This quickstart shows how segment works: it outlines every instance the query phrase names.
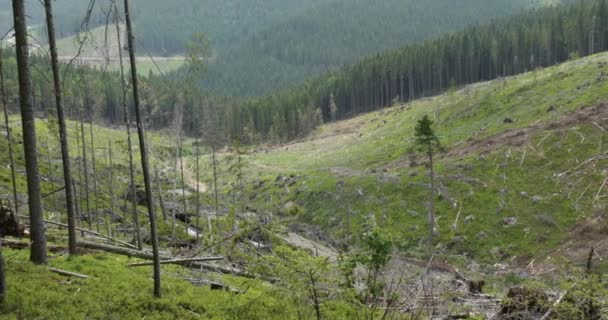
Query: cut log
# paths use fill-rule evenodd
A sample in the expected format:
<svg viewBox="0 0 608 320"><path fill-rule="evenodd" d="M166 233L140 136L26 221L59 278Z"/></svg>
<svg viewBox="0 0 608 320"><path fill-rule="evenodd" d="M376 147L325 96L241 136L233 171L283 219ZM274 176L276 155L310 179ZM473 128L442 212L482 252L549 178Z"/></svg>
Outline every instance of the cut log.
<svg viewBox="0 0 608 320"><path fill-rule="evenodd" d="M202 257L204 258L182 259L177 259L160 261L160 264L176 264L180 265L189 264L193 262L215 261L223 260L225 258L221 257ZM143 262L139 263L133 263L128 265L129 267L148 266L153 265L153 263L151 262Z"/></svg>
<svg viewBox="0 0 608 320"><path fill-rule="evenodd" d="M49 272L50 271L64 276L81 278L85 279L89 278L89 276L72 272L59 269L50 267L48 267Z"/></svg>

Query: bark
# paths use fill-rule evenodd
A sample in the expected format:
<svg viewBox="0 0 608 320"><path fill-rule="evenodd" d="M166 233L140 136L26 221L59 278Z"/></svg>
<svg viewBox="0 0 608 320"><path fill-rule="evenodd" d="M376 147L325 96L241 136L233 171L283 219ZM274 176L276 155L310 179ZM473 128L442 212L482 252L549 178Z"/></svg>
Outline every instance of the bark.
<svg viewBox="0 0 608 320"><path fill-rule="evenodd" d="M59 129L59 134L62 157L66 199L68 230L68 248L71 255L77 254L76 237L76 224L75 220L76 216L74 192L71 173L71 168L69 152L69 148L65 118L63 102L63 98L62 87L59 69L58 55L56 45L54 20L51 0L44 1L46 15L49 47L51 57L53 76L55 100Z"/></svg>
<svg viewBox="0 0 608 320"><path fill-rule="evenodd" d="M155 168L155 174L157 183L157 187L159 196L159 203L162 213L164 222L165 221L167 220L167 215L166 208L164 202L162 186L158 168Z"/></svg>
<svg viewBox="0 0 608 320"><path fill-rule="evenodd" d="M149 252L135 250L129 249L87 241L79 240L78 243L79 247L96 250L99 250L121 255L148 260L155 260L155 255ZM269 278L254 274L249 273L239 269L208 264L197 262L191 262L188 266L193 268L233 275L241 277L258 279L259 278L271 282L276 282L278 279ZM164 256L159 256L160 259L165 260L172 260L174 257ZM152 263L160 265L160 261Z"/></svg>
<svg viewBox="0 0 608 320"><path fill-rule="evenodd" d="M9 118L8 111L8 104L5 89L3 66L3 50L0 46L0 92L1 98L0 102L2 103L6 130L6 135L8 146L9 159L10 163L11 171L12 186L13 196L13 204L16 215L19 211L19 205L17 189L16 182L16 170L14 158L12 135Z"/></svg>
<svg viewBox="0 0 608 320"><path fill-rule="evenodd" d="M433 244L435 221L435 180L434 163L432 147L429 147L428 155L429 159L430 173L431 184L430 197L429 220L429 261L433 260L434 252L434 248ZM436 314L436 310L434 294L434 286L431 271L430 273L431 268L427 268L427 274L426 272L430 294L429 294L431 301L430 300L431 316L433 316Z"/></svg>
<svg viewBox="0 0 608 320"><path fill-rule="evenodd" d="M91 163L92 167L92 177L94 200L96 231L100 232L99 206L98 199L98 187L96 171L96 160L94 139L93 126L92 121L93 123L93 113L91 110L89 122L90 140ZM93 106L88 106L91 108Z"/></svg>
<svg viewBox="0 0 608 320"><path fill-rule="evenodd" d="M22 128L28 195L28 201L31 226L30 232L32 244L30 254L30 259L33 263L40 264L47 263L46 242L43 219L43 213L40 188L40 179L38 167L38 162L35 121L31 95L32 89L29 62L27 26L23 0L12 0L18 71L20 104L22 123Z"/></svg>
<svg viewBox="0 0 608 320"><path fill-rule="evenodd" d="M114 213L115 205L115 201L113 189L114 183L113 157L112 146L111 140L108 144L109 167L109 181L108 188L110 199L110 212ZM111 226L112 220L112 216L106 218L107 235L112 237Z"/></svg>
<svg viewBox="0 0 608 320"><path fill-rule="evenodd" d="M129 0L124 0L125 21L127 26L129 55L130 58L133 95L138 132L140 147L142 167L144 178L144 183L146 191L148 210L150 222L152 247L153 247L154 273L154 293L156 297L161 298L161 288L159 246L156 226L156 222L149 170L148 163L148 158L145 140L145 136L143 124L143 118L141 114L140 100L138 88L138 80L135 53L134 39L129 8Z"/></svg>
<svg viewBox="0 0 608 320"><path fill-rule="evenodd" d="M86 212L87 221L89 230L92 230L92 219L90 207L89 181L88 176L88 167L86 145L86 140L84 128L84 121L81 115L80 124L80 138L82 145L82 159L83 165L82 163L83 168L82 168L84 180L84 188L83 186L85 200Z"/></svg>
<svg viewBox="0 0 608 320"><path fill-rule="evenodd" d="M321 310L321 304L317 288L316 286L317 278L313 271L309 269L309 278L311 287L310 292L314 307L317 320L321 320L322 319Z"/></svg>
<svg viewBox="0 0 608 320"><path fill-rule="evenodd" d="M183 151L183 139L180 134L179 143L179 155L181 179L182 193L183 209L183 213L186 214L187 212L187 208L186 187L184 176L184 172Z"/></svg>
<svg viewBox="0 0 608 320"><path fill-rule="evenodd" d="M196 232L197 240L196 238L197 243L200 242L200 168L199 164L200 156L200 151L199 140L197 137L196 142L196 183L197 183L196 188L196 219L197 217L196 224Z"/></svg>
<svg viewBox="0 0 608 320"><path fill-rule="evenodd" d="M0 238L0 304L1 306L4 302L6 294L6 287L5 276L4 265L4 261L2 253L2 241Z"/></svg>
<svg viewBox="0 0 608 320"><path fill-rule="evenodd" d="M116 243L130 248L136 249L136 247L126 242L119 240L113 238L94 231L84 229L80 228L75 228L76 230L81 232L84 236L85 233L99 237ZM55 225L61 227L68 227L68 225L62 223L51 221L44 220L42 221L46 224ZM25 216L21 216L19 217L23 217Z"/></svg>
<svg viewBox="0 0 608 320"><path fill-rule="evenodd" d="M48 270L52 272L56 273L60 275L71 277L83 278L84 279L89 278L89 276L81 274L68 271L50 267L48 267ZM49 0L44 0L47 1Z"/></svg>
<svg viewBox="0 0 608 320"><path fill-rule="evenodd" d="M129 163L130 184L131 194L136 195L135 174L132 141L129 114L127 104L127 86L124 71L124 67L122 51L122 46L119 16L118 9L114 1L114 21L116 28L120 66L120 72L122 84L122 98L121 102L123 111L123 120L126 126ZM141 250L143 245L142 242L141 233L138 214L137 211L137 204L133 201L131 206L133 221L135 226L137 246Z"/></svg>
<svg viewBox="0 0 608 320"><path fill-rule="evenodd" d="M218 177L217 172L217 168L216 153L215 146L212 146L212 162L213 170L214 192L214 209L216 220L217 222L218 220L218 212L219 208L218 193L217 179ZM210 240L213 241L213 233L211 227L210 219L208 217L209 221L209 232ZM218 229L219 231L219 226L215 225Z"/></svg>
<svg viewBox="0 0 608 320"><path fill-rule="evenodd" d="M215 261L223 260L225 258L221 257L205 257L203 258L181 259L164 260L160 261L160 264L168 264L187 265L192 263L193 262ZM148 266L152 265L154 263L152 262L144 262L140 263L133 263L128 265L129 267Z"/></svg>
<svg viewBox="0 0 608 320"><path fill-rule="evenodd" d="M77 208L78 216L78 222L80 227L84 228L82 219L84 216L84 209L82 206L83 193L82 182L81 184L82 178L82 164L79 160L77 163L78 167L77 169L78 175L78 181L79 185L78 192L78 200L79 201L75 202ZM75 130L77 151L77 155L78 159L81 159L80 146L80 135L78 132L78 123L75 123ZM75 181L73 181L74 190L77 190ZM84 233L81 232L81 236L84 236Z"/></svg>

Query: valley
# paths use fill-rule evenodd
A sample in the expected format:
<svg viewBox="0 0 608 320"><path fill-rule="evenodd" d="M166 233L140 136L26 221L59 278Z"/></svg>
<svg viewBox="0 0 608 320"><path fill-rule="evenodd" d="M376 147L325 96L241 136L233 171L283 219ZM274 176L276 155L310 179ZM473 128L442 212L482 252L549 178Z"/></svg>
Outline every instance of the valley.
<svg viewBox="0 0 608 320"><path fill-rule="evenodd" d="M608 317L608 72L608 0L524 0L463 0L458 7L445 0L368 2L360 0L303 1L181 0L176 4L163 1L0 0L0 15L14 22L0 49L0 319L40 319L455 320L601 320ZM3 18L0 30L11 27Z"/></svg>

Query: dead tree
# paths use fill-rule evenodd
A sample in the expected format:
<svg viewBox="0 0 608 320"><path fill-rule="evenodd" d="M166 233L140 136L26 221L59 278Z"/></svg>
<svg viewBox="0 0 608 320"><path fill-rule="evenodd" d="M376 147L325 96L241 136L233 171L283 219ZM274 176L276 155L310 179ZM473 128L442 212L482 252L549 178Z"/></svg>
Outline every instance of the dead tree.
<svg viewBox="0 0 608 320"><path fill-rule="evenodd" d="M151 240L153 249L154 273L154 293L156 297L161 297L160 259L159 258L159 246L156 225L156 219L154 211L154 207L149 170L149 164L145 140L145 136L143 124L143 118L141 114L140 100L138 88L138 79L136 63L134 38L129 8L129 0L124 0L124 5L125 19L127 27L127 39L131 69L133 96L140 148L143 175L147 201L151 232Z"/></svg>
<svg viewBox="0 0 608 320"><path fill-rule="evenodd" d="M4 261L2 253L2 240L0 240L0 306L4 303L6 292L5 271L4 270Z"/></svg>
<svg viewBox="0 0 608 320"><path fill-rule="evenodd" d="M81 185L84 191L85 204L86 208L86 216L89 230L92 230L92 220L90 204L89 184L88 173L88 167L86 141L85 133L83 116L81 114L80 121L80 141L82 145L82 171L84 179L84 186L82 186L82 179L81 181Z"/></svg>
<svg viewBox="0 0 608 320"><path fill-rule="evenodd" d="M200 151L199 140L197 136L196 143L196 151L195 149L196 157L196 220L196 237L197 244L200 240L200 164ZM198 113L197 116L198 119Z"/></svg>
<svg viewBox="0 0 608 320"><path fill-rule="evenodd" d="M54 85L55 100L59 131L60 144L61 148L65 190L67 211L69 253L73 255L77 253L76 236L76 229L75 216L76 218L74 193L71 172L69 148L63 102L62 86L60 77L58 57L56 44L54 20L51 0L44 0L49 46L51 57Z"/></svg>
<svg viewBox="0 0 608 320"><path fill-rule="evenodd" d="M212 145L212 162L213 172L214 194L214 209L216 220L216 228L219 233L219 225L218 212L219 208L218 191L218 183L217 163L215 145ZM212 231L210 227L209 233L210 231L210 240L213 241ZM211 226L211 224L208 225Z"/></svg>
<svg viewBox="0 0 608 320"><path fill-rule="evenodd" d="M30 259L33 263L40 264L45 264L47 261L46 244L41 196L36 137L36 125L35 121L31 95L32 90L29 60L27 26L24 4L23 0L12 0L18 71L19 85L20 104L22 123L22 128L28 195L28 200L30 219L30 232L32 244L30 254Z"/></svg>
<svg viewBox="0 0 608 320"><path fill-rule="evenodd" d="M84 229L83 222L83 218L85 214L83 211L84 210L82 200L84 198L83 193L82 183L81 183L83 179L82 174L82 167L80 142L79 125L76 121L74 130L76 138L77 159L80 159L77 163L78 181L79 185L78 192L78 200L75 202L76 204L78 215L78 222L80 227ZM74 181L73 182L74 186L74 190L76 190L76 185ZM84 233L81 232L81 236L84 236Z"/></svg>
<svg viewBox="0 0 608 320"><path fill-rule="evenodd" d="M129 162L130 187L131 194L136 195L135 172L133 154L133 150L129 114L127 104L127 84L124 72L124 67L122 51L122 45L120 27L120 23L118 8L115 1L113 1L114 20L117 36L120 67L120 72L122 88L122 98L121 102L123 111L123 120L126 126L127 138L127 142ZM131 201L131 207L133 220L135 227L137 246L140 251L143 247L136 201Z"/></svg>
<svg viewBox="0 0 608 320"><path fill-rule="evenodd" d="M100 232L99 206L98 199L99 196L96 169L96 157L95 152L96 154L95 148L93 128L93 111L90 111L89 118L90 144L92 176L93 190L94 199L95 217L96 231ZM93 106L89 105L87 106L92 110Z"/></svg>
<svg viewBox="0 0 608 320"><path fill-rule="evenodd" d="M113 189L114 183L114 175L113 160L112 143L111 140L108 144L109 169L109 177L108 190L110 198L110 217L107 217L106 223L107 229L107 235L111 237L112 235L111 228L111 224L114 213L115 207L115 198Z"/></svg>
<svg viewBox="0 0 608 320"><path fill-rule="evenodd" d="M175 201L177 187L178 173L177 169L178 163L183 165L181 158L182 154L181 145L181 132L183 116L183 107L180 103L175 111L173 123L173 129L175 132L176 143L175 148L175 153L173 177L173 189L171 195L171 200L173 204L171 237L175 240L176 234L176 220L177 212L176 199ZM181 166L182 178L182 190L183 188L183 166ZM184 209L184 215L185 213L185 207Z"/></svg>
<svg viewBox="0 0 608 320"><path fill-rule="evenodd" d="M5 88L3 68L3 50L0 45L0 89L1 101L3 108L8 149L11 171L13 198L13 204L16 215L19 211L19 205L17 189L16 182L16 170L14 158L12 135L8 113L8 106Z"/></svg>

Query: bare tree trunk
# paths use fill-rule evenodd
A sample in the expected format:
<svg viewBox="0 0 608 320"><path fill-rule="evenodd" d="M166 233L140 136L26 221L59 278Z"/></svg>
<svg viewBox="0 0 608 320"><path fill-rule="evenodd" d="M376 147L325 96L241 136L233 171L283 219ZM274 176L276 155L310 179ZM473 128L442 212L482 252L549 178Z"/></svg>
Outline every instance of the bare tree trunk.
<svg viewBox="0 0 608 320"><path fill-rule="evenodd" d="M38 167L38 161L36 135L36 125L35 121L31 95L32 90L29 66L29 62L27 26L25 15L24 0L12 0L18 70L19 84L20 105L22 121L22 129L28 193L28 199L30 219L30 230L32 245L31 244L30 260L37 264L45 264L47 260L45 231L44 228L40 186L40 179Z"/></svg>
<svg viewBox="0 0 608 320"><path fill-rule="evenodd" d="M179 153L180 169L181 173L182 191L183 211L184 214L188 213L187 212L187 208L186 187L184 176L184 172L183 151L183 139L180 134L179 145Z"/></svg>
<svg viewBox="0 0 608 320"><path fill-rule="evenodd" d="M155 168L155 177L157 182L157 186L159 197L159 202L161 209L163 217L163 220L165 221L167 220L167 216L166 209L164 202L163 195L162 185L158 168L156 166Z"/></svg>
<svg viewBox="0 0 608 320"><path fill-rule="evenodd" d="M127 27L129 52L131 67L131 72L134 102L140 147L142 167L144 178L151 231L151 238L153 250L154 272L154 293L156 297L161 297L160 259L159 258L159 246L156 226L156 222L149 170L149 165L144 133L143 120L141 113L139 92L138 91L138 80L135 53L134 37L131 23L131 19L129 11L129 0L124 0L125 19Z"/></svg>
<svg viewBox="0 0 608 320"><path fill-rule="evenodd" d="M130 190L132 195L135 195L136 191L135 178L135 172L133 156L133 152L129 114L127 104L127 85L124 72L124 67L122 51L122 46L119 16L118 9L115 2L113 2L114 12L114 21L116 29L119 52L120 71L122 86L122 96L123 120L126 126L129 163L130 185ZM137 246L140 251L143 247L139 219L137 211L137 205L135 201L131 201L131 207L133 220L135 227Z"/></svg>
<svg viewBox="0 0 608 320"><path fill-rule="evenodd" d="M212 146L212 163L213 169L214 191L214 208L216 220L216 224L218 220L219 222L218 215L219 205L218 196L217 177L218 179L217 172L217 168L216 153L215 146ZM210 240L213 241L213 239L210 220L209 219L210 233ZM219 231L219 228L217 224L216 227Z"/></svg>
<svg viewBox="0 0 608 320"><path fill-rule="evenodd" d="M175 137L176 141L175 150L175 158L173 176L173 189L171 195L171 199L173 207L172 218L172 224L171 235L174 240L176 236L176 212L177 208L176 201L176 197L178 174L178 163L182 164L181 159L181 134L183 111L182 107L183 106L179 105L175 112L173 123L173 128L175 131ZM184 208L184 215L185 213L185 206ZM182 175L182 181L183 179L183 173ZM183 180L182 182L182 188L183 186ZM183 172L183 166L182 169L182 174Z"/></svg>
<svg viewBox="0 0 608 320"><path fill-rule="evenodd" d="M315 311L316 317L317 320L321 320L322 319L321 310L321 304L316 285L317 279L317 278L312 270L309 270L309 278L311 287L310 292L311 298L312 298Z"/></svg>
<svg viewBox="0 0 608 320"><path fill-rule="evenodd" d="M11 168L11 172L13 197L13 204L16 216L19 214L19 205L17 189L16 182L16 170L14 158L12 135L9 118L8 111L8 106L6 94L5 89L4 79L3 64L3 50L0 46L0 94L2 97L1 102L3 106L3 110L6 129L6 136L8 145L9 159Z"/></svg>
<svg viewBox="0 0 608 320"><path fill-rule="evenodd" d="M199 163L200 157L200 151L199 140L197 136L196 143L196 151L195 149L196 157L196 219L197 217L196 224L196 231L197 243L199 243L200 239L200 167Z"/></svg>
<svg viewBox="0 0 608 320"><path fill-rule="evenodd" d="M82 173L83 170L82 165L81 152L80 143L79 124L75 123L75 131L77 150L77 156L79 161L77 162L78 166L77 170L78 174L78 181L79 185L78 192L79 192L78 197L77 207L80 209L76 210L79 212L78 217L78 222L81 228L84 229L83 220L82 220L85 215L82 200L84 198L83 194L83 190L82 181L83 180ZM76 190L76 186L74 182L74 190ZM81 232L81 236L85 236L83 232Z"/></svg>
<svg viewBox="0 0 608 320"><path fill-rule="evenodd" d="M4 271L4 261L2 253L2 241L0 238L0 306L4 303L6 294L5 269Z"/></svg>
<svg viewBox="0 0 608 320"><path fill-rule="evenodd" d="M86 141L83 116L81 114L80 123L80 138L82 145L82 154L83 170L82 168L84 179L84 188L83 186L84 191L86 210L86 214L88 226L88 230L92 230L92 217L90 207L89 181L88 176L87 150L86 149Z"/></svg>
<svg viewBox="0 0 608 320"><path fill-rule="evenodd" d="M91 110L89 122L90 142L91 161L92 167L92 179L93 187L94 201L96 230L99 234L100 230L99 208L98 199L99 194L98 192L96 170L96 163L94 139L93 126L92 121L93 123L93 113Z"/></svg>
<svg viewBox="0 0 608 320"><path fill-rule="evenodd" d="M433 241L434 237L435 217L435 180L434 163L433 154L432 150L429 150L428 155L429 159L430 173L430 177L431 183L429 217L428 216L429 224L429 265L433 258L434 254L434 250ZM431 309L431 316L434 316L436 311L435 309L434 286L432 276L431 267L428 265L426 274L428 283L430 297Z"/></svg>
<svg viewBox="0 0 608 320"><path fill-rule="evenodd" d="M52 163L52 149L49 137L50 126L47 126L47 130L45 132L45 143L47 150L46 154L46 158L48 173L48 177L50 180L54 179L54 169ZM54 208L58 208L57 194L53 192L52 196L53 206Z"/></svg>
<svg viewBox="0 0 608 320"><path fill-rule="evenodd" d="M109 237L113 236L113 232L111 232L111 226L112 222L115 212L115 200L113 188L114 184L114 179L113 156L112 144L111 140L108 144L109 166L110 166L109 179L108 189L110 198L110 213L108 217L106 217L107 234Z"/></svg>

